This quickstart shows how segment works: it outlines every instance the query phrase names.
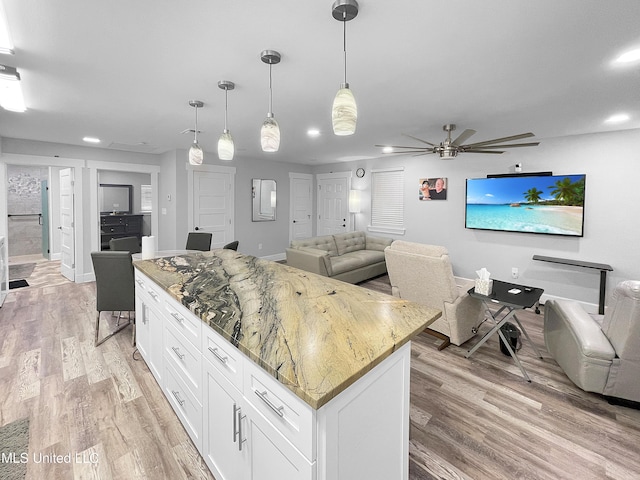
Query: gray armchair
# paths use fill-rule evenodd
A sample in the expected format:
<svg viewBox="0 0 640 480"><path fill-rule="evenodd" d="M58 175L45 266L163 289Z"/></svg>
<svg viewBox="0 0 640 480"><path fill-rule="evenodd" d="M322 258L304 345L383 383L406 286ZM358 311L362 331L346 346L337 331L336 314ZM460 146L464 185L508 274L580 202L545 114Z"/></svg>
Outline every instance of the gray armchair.
<svg viewBox="0 0 640 480"><path fill-rule="evenodd" d="M617 285L603 317L587 314L577 302L561 300L549 300L545 303L544 336L547 349L572 382L583 390L625 400L640 401L640 314L640 281L623 281Z"/></svg>
<svg viewBox="0 0 640 480"><path fill-rule="evenodd" d="M384 252L393 295L408 300L442 310L442 316L429 326L426 332L444 340L438 349L441 350L450 344L460 345L474 336L477 332L477 328L484 318L485 312L481 301L468 295L468 290L474 286L474 282L458 280L454 277L447 249L441 246L428 245L395 240Z"/></svg>
<svg viewBox="0 0 640 480"><path fill-rule="evenodd" d="M96 279L96 307L97 313L95 331L95 346L98 346L108 339L136 321L131 316L131 312L135 310L135 284L131 253L127 251L103 251L99 252L91 252L91 256ZM99 340L101 312L107 311L129 311L128 322L117 326L116 330ZM134 326L132 337L133 344L135 345L135 328Z"/></svg>

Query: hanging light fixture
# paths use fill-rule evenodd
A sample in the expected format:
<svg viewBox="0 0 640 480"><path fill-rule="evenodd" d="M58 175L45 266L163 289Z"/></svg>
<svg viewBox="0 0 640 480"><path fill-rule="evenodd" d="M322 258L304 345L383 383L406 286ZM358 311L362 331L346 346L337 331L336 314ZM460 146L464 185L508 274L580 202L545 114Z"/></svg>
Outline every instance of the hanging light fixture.
<svg viewBox="0 0 640 480"><path fill-rule="evenodd" d="M6 110L17 112L23 112L27 110L24 102L24 98L22 93L20 76L16 69L16 68L4 65L0 65L0 106Z"/></svg>
<svg viewBox="0 0 640 480"><path fill-rule="evenodd" d="M218 141L218 155L220 160L233 160L235 149L233 139L227 127L228 96L228 91L235 89L235 84L230 81L223 80L218 82L218 87L225 90L225 113L224 130Z"/></svg>
<svg viewBox="0 0 640 480"><path fill-rule="evenodd" d="M336 0L333 5L332 10L332 14L335 19L343 22L343 39L344 61L344 81L341 86L334 99L332 110L332 122L334 134L342 136L354 134L356 129L357 115L357 106L353 95L349 87L347 80L347 63L346 40L346 22L356 17L358 13L358 4L356 0Z"/></svg>
<svg viewBox="0 0 640 480"><path fill-rule="evenodd" d="M189 150L189 163L192 165L201 165L203 162L203 151L197 141L198 127L198 119L197 112L198 108L202 108L204 104L202 101L196 100L189 101L189 105L195 108L195 122L194 137L194 141Z"/></svg>
<svg viewBox="0 0 640 480"><path fill-rule="evenodd" d="M261 60L265 63L269 64L269 110L261 128L261 144L263 152L278 152L280 141L280 129L272 111L272 73L271 71L272 65L280 63L281 56L277 51L269 50L264 50L261 54Z"/></svg>

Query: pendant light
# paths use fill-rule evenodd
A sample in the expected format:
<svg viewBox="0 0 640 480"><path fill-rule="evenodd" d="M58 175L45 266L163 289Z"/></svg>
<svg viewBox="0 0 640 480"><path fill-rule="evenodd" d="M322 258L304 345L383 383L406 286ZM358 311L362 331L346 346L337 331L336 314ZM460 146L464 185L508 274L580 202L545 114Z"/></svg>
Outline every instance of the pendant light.
<svg viewBox="0 0 640 480"><path fill-rule="evenodd" d="M272 65L280 63L281 57L277 51L269 50L264 50L261 54L261 60L265 63L269 64L269 111L262 125L261 132L261 144L263 152L278 152L280 141L280 129L272 111L272 73L271 71Z"/></svg>
<svg viewBox="0 0 640 480"><path fill-rule="evenodd" d="M225 90L225 113L224 130L218 141L218 156L220 160L233 160L235 149L233 139L227 127L228 96L228 91L235 89L235 84L230 81L223 80L218 82L218 87Z"/></svg>
<svg viewBox="0 0 640 480"><path fill-rule="evenodd" d="M189 100L189 105L195 108L195 122L194 137L194 141L189 150L189 163L192 165L201 165L203 162L203 151L197 141L198 127L198 120L197 113L198 109L203 107L203 102L198 100Z"/></svg>
<svg viewBox="0 0 640 480"><path fill-rule="evenodd" d="M333 17L337 20L343 22L343 39L344 61L344 81L341 85L334 99L332 110L332 122L334 134L341 136L354 134L356 129L357 115L357 106L353 95L349 87L347 80L346 29L346 22L356 17L358 13L358 4L356 0L336 0L333 5L332 10Z"/></svg>

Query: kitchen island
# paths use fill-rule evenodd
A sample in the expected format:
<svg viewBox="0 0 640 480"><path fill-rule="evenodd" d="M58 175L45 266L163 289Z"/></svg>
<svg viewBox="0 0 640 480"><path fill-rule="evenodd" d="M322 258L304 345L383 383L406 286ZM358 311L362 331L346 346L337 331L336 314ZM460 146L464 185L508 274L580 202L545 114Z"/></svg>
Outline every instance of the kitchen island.
<svg viewBox="0 0 640 480"><path fill-rule="evenodd" d="M441 315L440 311L283 265L228 250L215 251L136 261L136 328L139 350L204 459L218 480L242 478L263 479L407 479L408 467L410 340Z"/></svg>

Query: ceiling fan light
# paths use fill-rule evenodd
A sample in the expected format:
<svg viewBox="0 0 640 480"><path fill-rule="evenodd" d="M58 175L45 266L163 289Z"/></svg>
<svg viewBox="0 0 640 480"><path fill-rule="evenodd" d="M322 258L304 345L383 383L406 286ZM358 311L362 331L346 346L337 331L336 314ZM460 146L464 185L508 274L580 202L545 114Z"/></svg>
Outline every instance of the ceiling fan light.
<svg viewBox="0 0 640 480"><path fill-rule="evenodd" d="M343 84L335 96L332 108L332 122L334 134L341 136L351 135L355 133L357 121L357 107L355 99L352 92L349 88L347 84Z"/></svg>
<svg viewBox="0 0 640 480"><path fill-rule="evenodd" d="M189 163L192 165L202 165L203 161L203 151L197 142L194 141L189 150Z"/></svg>
<svg viewBox="0 0 640 480"><path fill-rule="evenodd" d="M261 127L261 144L263 152L276 152L279 150L280 140L280 131L279 126L272 114L268 114Z"/></svg>

